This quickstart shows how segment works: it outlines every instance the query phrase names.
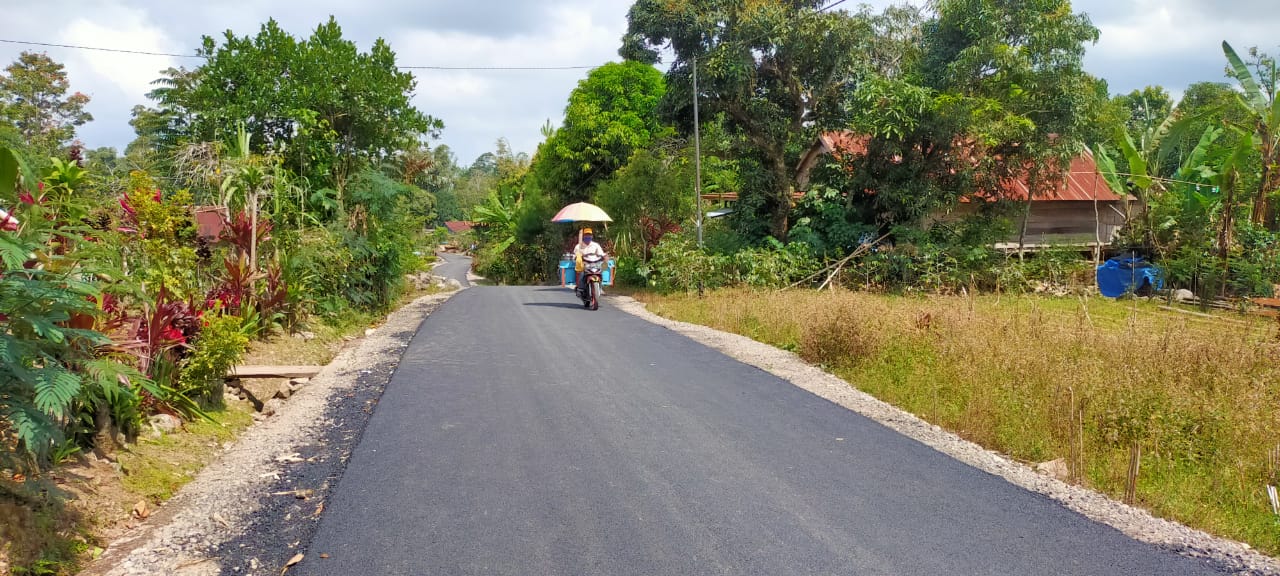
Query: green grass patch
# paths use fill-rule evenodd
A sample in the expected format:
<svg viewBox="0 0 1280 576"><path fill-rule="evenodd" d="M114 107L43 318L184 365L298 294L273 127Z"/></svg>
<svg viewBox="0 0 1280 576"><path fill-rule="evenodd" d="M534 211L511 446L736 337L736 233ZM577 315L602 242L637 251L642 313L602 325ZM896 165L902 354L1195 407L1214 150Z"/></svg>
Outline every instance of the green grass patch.
<svg viewBox="0 0 1280 576"><path fill-rule="evenodd" d="M232 441L245 429L252 425L252 408L241 402L210 413L212 421L198 421L186 423L182 432L151 438L142 438L128 450L119 454L119 461L124 474L122 480L126 489L154 504L171 498L176 491L191 480L220 453L223 444Z"/></svg>

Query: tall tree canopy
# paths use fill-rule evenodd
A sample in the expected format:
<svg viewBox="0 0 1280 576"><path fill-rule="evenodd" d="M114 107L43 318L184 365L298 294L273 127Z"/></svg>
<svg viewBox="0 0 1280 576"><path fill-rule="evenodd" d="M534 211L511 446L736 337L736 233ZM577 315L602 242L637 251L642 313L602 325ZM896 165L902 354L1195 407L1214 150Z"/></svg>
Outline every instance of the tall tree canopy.
<svg viewBox="0 0 1280 576"><path fill-rule="evenodd" d="M0 121L10 124L19 134L34 153L44 157L54 156L74 138L76 128L93 119L84 109L90 98L79 91L68 95L69 82L63 65L52 60L44 53L22 52L17 61L8 66L0 76Z"/></svg>
<svg viewBox="0 0 1280 576"><path fill-rule="evenodd" d="M844 189L870 192L851 196L851 202L861 200L871 218L890 221L915 221L939 207L949 206L959 195L981 192L998 196L1003 182L1026 177L1037 195L1061 179L1061 167L1081 150L1090 124L1107 101L1098 81L1082 71L1082 59L1086 44L1097 40L1098 32L1084 15L1073 13L1068 0L940 0L931 5L934 12L922 25L919 62L894 78L882 75L855 88L852 127L867 136L866 153L852 163L852 178Z"/></svg>
<svg viewBox="0 0 1280 576"><path fill-rule="evenodd" d="M198 52L209 61L195 70L170 70L150 96L157 101L158 110L135 110L134 123L140 137L149 138L158 148L183 143L222 140L234 132L239 121L245 122L255 152L282 154L292 170L318 181L341 185L361 166L379 162L425 136L434 136L443 126L441 122L415 109L410 101L417 83L412 74L398 70L395 54L383 39L376 40L368 52L361 52L353 42L343 38L340 26L332 17L305 39L296 39L270 19L254 37L238 37L228 30L220 42L207 36Z"/></svg>
<svg viewBox="0 0 1280 576"><path fill-rule="evenodd" d="M743 195L755 195L773 236L786 237L792 190L807 188L808 174L799 159L823 131L845 127L847 120L845 101L847 90L865 78L871 65L860 56L873 52L875 35L866 16L823 11L821 0L743 2L732 0L638 0L629 11L629 26L620 53L627 59L649 64L658 63L667 46L674 55L667 77L669 87L664 108L667 119L686 128L691 127L692 75L695 58L698 63L699 93L707 118L723 113L730 131L743 141L742 151L762 167L762 177L751 180L758 184L742 191Z"/></svg>
<svg viewBox="0 0 1280 576"><path fill-rule="evenodd" d="M625 164L635 151L645 149L669 131L658 119L658 105L667 90L662 74L651 66L637 62L608 63L593 70L571 93L563 126L557 130L548 130L548 139L539 151L535 170L544 189L557 200L576 201L589 199L593 185L608 178Z"/></svg>

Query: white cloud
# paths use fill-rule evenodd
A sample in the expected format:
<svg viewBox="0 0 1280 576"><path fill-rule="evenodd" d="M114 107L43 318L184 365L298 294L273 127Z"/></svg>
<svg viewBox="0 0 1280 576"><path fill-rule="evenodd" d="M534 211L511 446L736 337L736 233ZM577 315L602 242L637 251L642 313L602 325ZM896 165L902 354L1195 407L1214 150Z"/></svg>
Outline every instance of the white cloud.
<svg viewBox="0 0 1280 576"><path fill-rule="evenodd" d="M1122 92L1148 85L1162 85L1178 95L1191 83L1204 81L1225 82L1223 73L1226 63L1220 44L1226 39L1241 53L1250 46L1259 46L1266 50L1274 47L1273 31L1280 22L1280 18L1267 11L1258 11L1250 18L1227 2L1212 7L1203 0L1134 0L1120 5L1104 0L1089 0L1079 7L1087 10L1091 3L1112 5L1099 8L1108 16L1095 22L1101 32L1101 40L1086 54L1086 69L1108 80L1113 92Z"/></svg>
<svg viewBox="0 0 1280 576"><path fill-rule="evenodd" d="M446 128L443 140L456 152L460 162L467 163L492 147L497 138L507 137L515 150L532 153L541 139L540 129L548 118L558 125L570 91L588 70L508 70L444 71L416 70L419 83L416 103L421 109L444 120ZM625 26L625 12L630 2L616 0L609 4L616 16L604 21L599 6L556 5L550 8L552 25L533 33L493 37L453 31L406 30L389 39L404 64L501 67L597 65L617 58L616 51Z"/></svg>
<svg viewBox="0 0 1280 576"><path fill-rule="evenodd" d="M144 11L117 6L96 14L92 20L82 17L75 18L57 35L60 43L88 46L95 46L145 52L170 52L177 49L161 29L148 23ZM75 73L82 65L99 80L104 80L129 96L140 99L150 90L150 84L157 76L157 71L176 65L176 58L92 51L78 51L66 65Z"/></svg>

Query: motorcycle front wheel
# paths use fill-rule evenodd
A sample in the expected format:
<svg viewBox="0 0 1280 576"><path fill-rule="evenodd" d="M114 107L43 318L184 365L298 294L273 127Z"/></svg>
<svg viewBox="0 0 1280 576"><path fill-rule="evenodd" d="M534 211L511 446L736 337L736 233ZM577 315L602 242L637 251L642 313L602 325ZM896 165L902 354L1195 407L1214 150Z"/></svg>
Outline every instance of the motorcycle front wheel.
<svg viewBox="0 0 1280 576"><path fill-rule="evenodd" d="M590 310L598 310L601 286L599 282L592 282L590 285L591 292L590 303Z"/></svg>

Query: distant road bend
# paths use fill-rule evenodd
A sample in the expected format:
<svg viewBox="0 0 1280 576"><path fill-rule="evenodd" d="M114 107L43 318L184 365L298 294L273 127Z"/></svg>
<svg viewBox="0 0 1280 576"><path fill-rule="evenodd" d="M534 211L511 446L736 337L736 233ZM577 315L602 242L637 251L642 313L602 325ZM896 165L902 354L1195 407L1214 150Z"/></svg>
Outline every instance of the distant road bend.
<svg viewBox="0 0 1280 576"><path fill-rule="evenodd" d="M567 289L479 287L460 292L427 319L410 345L357 446L302 562L291 573L318 575L923 575L1217 575L1210 565L1135 541L1054 502L959 462L883 426L667 330L603 305L598 312L584 311Z"/></svg>

